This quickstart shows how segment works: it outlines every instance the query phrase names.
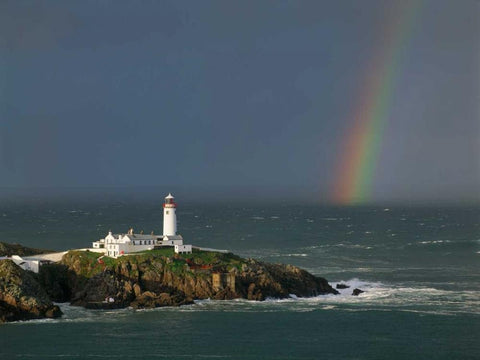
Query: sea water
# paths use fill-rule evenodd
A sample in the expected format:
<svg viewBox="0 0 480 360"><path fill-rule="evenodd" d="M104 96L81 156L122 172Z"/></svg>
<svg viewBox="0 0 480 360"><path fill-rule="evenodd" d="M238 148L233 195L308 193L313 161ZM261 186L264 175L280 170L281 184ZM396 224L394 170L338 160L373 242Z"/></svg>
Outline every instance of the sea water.
<svg viewBox="0 0 480 360"><path fill-rule="evenodd" d="M337 294L309 298L269 299L263 302L240 300L225 301L201 300L190 306L144 310L123 309L112 311L90 310L59 303L65 315L60 319L10 323L0 326L0 359L7 359L91 359L111 358L117 359L365 359L480 359L480 208L476 206L450 207L331 207L284 203L257 204L216 202L181 204L178 209L178 229L188 244L229 250L242 256L270 262L294 264L329 280L333 286L341 282L351 286ZM162 209L160 201L58 201L32 200L19 203L5 201L0 206L0 237L2 241L19 243L29 246L60 250L85 247L111 230L116 233L125 232L132 226L137 231L162 233ZM366 291L357 297L350 295L354 287Z"/></svg>

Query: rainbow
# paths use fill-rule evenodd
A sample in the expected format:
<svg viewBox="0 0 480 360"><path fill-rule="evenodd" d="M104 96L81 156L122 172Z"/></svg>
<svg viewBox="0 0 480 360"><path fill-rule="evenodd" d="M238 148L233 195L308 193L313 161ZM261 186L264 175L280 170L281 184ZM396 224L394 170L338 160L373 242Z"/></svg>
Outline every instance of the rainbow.
<svg viewBox="0 0 480 360"><path fill-rule="evenodd" d="M334 175L332 198L333 203L344 205L366 203L371 198L372 186L381 147L384 130L388 121L389 113L400 68L400 61L410 39L414 21L420 9L422 0L398 1L398 9L391 9L395 15L389 19L382 33L384 42L371 57L372 61L368 64L366 81L362 84L352 118L353 125L348 128L341 143L341 148Z"/></svg>

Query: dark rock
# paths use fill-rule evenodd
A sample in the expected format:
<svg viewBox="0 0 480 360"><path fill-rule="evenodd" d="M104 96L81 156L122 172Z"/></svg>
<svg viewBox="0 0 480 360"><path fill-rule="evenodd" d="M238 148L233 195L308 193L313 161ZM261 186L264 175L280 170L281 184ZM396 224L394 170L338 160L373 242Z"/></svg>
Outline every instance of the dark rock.
<svg viewBox="0 0 480 360"><path fill-rule="evenodd" d="M84 308L90 309L101 310L105 310L118 309L126 307L126 305L121 303L115 302L88 302L84 304Z"/></svg>
<svg viewBox="0 0 480 360"><path fill-rule="evenodd" d="M193 300L184 296L184 294L180 293L163 293L157 294L147 291L136 298L130 305L131 307L136 308L148 308L170 306L177 306L189 304L193 304Z"/></svg>
<svg viewBox="0 0 480 360"><path fill-rule="evenodd" d="M342 283L340 283L336 285L336 289L346 289L351 287L349 286L348 285L343 283Z"/></svg>
<svg viewBox="0 0 480 360"><path fill-rule="evenodd" d="M0 260L0 322L24 320L44 318L53 318L61 316L62 314L58 306L54 305L51 301L46 292L40 285L31 273L22 269L10 260Z"/></svg>
<svg viewBox="0 0 480 360"><path fill-rule="evenodd" d="M51 300L57 302L65 302L70 301L72 294L71 281L75 274L64 265L51 263L49 264L45 264L40 267L38 274L34 274L40 284L46 291Z"/></svg>
<svg viewBox="0 0 480 360"><path fill-rule="evenodd" d="M63 314L60 309L57 305L54 305L48 309L45 313L45 317L50 318L56 318L61 317L62 313Z"/></svg>
<svg viewBox="0 0 480 360"><path fill-rule="evenodd" d="M357 296L362 293L364 293L364 291L360 289L356 288L355 288L352 293L353 296Z"/></svg>

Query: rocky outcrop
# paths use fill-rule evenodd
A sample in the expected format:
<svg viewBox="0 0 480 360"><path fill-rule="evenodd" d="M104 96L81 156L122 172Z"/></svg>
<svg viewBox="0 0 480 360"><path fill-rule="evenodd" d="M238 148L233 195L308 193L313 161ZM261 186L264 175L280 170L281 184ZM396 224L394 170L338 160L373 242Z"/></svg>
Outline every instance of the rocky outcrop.
<svg viewBox="0 0 480 360"><path fill-rule="evenodd" d="M24 320L43 318L53 318L61 316L61 312L57 305L53 305L46 292L36 280L32 274L22 269L10 260L0 260L0 322Z"/></svg>
<svg viewBox="0 0 480 360"><path fill-rule="evenodd" d="M249 259L242 267L236 276L237 290L238 297L242 297L251 300L263 300L268 297L275 298L283 298L287 297L291 294L301 297L307 297L325 294L337 294L338 292L329 285L327 280L313 275L295 266L282 264L271 264Z"/></svg>
<svg viewBox="0 0 480 360"><path fill-rule="evenodd" d="M360 289L356 288L355 288L352 293L352 296L356 296L361 295L359 294L366 292Z"/></svg>
<svg viewBox="0 0 480 360"><path fill-rule="evenodd" d="M1 242L0 243L0 256L10 256L14 255L23 256L28 256L53 252L54 251L32 248L27 247L17 244L12 244Z"/></svg>
<svg viewBox="0 0 480 360"><path fill-rule="evenodd" d="M131 306L137 308L143 308L163 306L177 306L191 303L196 299L228 299L243 298L253 300L263 300L267 298L284 298L292 294L301 297L339 293L324 280L292 265L270 264L250 259L243 259L232 254L202 252L186 255L174 256L155 251L145 254L126 256L116 259L107 258L99 259L99 254L84 252L68 252L60 264L46 266L41 269L39 277L53 300L61 301L68 297L73 305L95 308L110 308Z"/></svg>

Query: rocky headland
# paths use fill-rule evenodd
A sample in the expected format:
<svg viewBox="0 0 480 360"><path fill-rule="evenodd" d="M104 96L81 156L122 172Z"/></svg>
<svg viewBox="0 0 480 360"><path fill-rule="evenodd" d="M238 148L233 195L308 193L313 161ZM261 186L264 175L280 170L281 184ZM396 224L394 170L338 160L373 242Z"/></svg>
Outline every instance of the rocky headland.
<svg viewBox="0 0 480 360"><path fill-rule="evenodd" d="M338 294L337 290L333 289L324 278L314 276L306 271L292 265L272 264L250 259L245 259L230 253L195 251L191 254L174 254L173 248L163 248L113 259L94 252L84 251L71 251L64 255L60 262L43 265L38 274L28 273L30 284L35 283L35 291L43 301L69 302L73 305L99 309L131 307L136 308L148 308L164 306L178 306L193 303L194 300L207 298L223 300L241 298L260 301L269 298L286 298L292 294L302 298L324 294ZM9 271L27 273L8 260L1 260L0 264L8 262ZM8 317L2 317L2 304L4 296L0 295L0 320L9 321ZM0 292L4 292L5 284ZM7 281L2 276L1 281Z"/></svg>

